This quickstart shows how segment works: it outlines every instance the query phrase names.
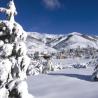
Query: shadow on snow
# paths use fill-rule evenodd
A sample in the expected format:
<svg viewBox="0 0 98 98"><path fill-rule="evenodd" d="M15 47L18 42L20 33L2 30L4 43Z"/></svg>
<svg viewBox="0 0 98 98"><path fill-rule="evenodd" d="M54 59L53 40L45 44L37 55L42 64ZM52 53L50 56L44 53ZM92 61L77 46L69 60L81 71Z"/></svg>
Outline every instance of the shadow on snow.
<svg viewBox="0 0 98 98"><path fill-rule="evenodd" d="M48 75L60 76L64 76L76 78L78 79L87 81L92 82L91 77L91 75L87 75L75 74L71 74L59 73L49 73Z"/></svg>

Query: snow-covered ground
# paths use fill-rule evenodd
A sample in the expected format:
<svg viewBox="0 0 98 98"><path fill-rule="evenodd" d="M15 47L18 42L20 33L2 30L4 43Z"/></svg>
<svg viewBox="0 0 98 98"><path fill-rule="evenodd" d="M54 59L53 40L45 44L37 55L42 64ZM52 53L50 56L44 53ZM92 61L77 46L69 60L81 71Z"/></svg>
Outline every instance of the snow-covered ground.
<svg viewBox="0 0 98 98"><path fill-rule="evenodd" d="M98 90L98 86L97 88L98 83L93 81L92 82L91 76L94 71L94 66L95 62L93 65L88 62L92 61L93 63L93 60L91 59L75 58L68 58L64 59L53 59L51 60L53 65L59 65L65 68L59 71L51 72L46 75L47 74L41 74L36 76L32 76L28 77L27 82L28 82L29 90L30 93L36 97L34 98L97 98L98 94L97 92ZM76 67L78 68L73 68L72 65L86 65L86 68L82 68Z"/></svg>
<svg viewBox="0 0 98 98"><path fill-rule="evenodd" d="M28 77L27 82L28 82L29 90L30 93L36 97L34 98L98 98L98 82L95 82L91 80L91 76L93 72L93 68L89 67L90 68L82 69L84 68L79 69L71 68L67 68L60 71L55 72L51 72L47 75L43 74L41 74L37 76L32 76Z"/></svg>

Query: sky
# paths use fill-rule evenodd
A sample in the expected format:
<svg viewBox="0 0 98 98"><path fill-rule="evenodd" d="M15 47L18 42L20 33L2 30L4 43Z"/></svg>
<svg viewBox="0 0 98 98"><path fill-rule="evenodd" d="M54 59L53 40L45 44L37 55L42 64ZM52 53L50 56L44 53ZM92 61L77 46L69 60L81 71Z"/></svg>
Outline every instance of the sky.
<svg viewBox="0 0 98 98"><path fill-rule="evenodd" d="M24 30L32 32L50 33L57 34L65 34L73 32L77 32L81 33L94 35L98 35L98 0L14 0L18 13L18 14L15 18L16 21L18 22L23 26ZM0 6L1 6L5 7L9 0L0 0Z"/></svg>

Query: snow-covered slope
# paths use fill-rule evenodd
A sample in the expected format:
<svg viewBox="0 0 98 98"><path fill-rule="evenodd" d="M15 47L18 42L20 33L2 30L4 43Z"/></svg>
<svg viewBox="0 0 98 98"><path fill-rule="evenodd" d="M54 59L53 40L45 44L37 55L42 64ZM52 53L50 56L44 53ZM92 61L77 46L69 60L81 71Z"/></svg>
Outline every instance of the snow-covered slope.
<svg viewBox="0 0 98 98"><path fill-rule="evenodd" d="M75 33L71 33L64 38L66 39L64 39L58 43L54 46L52 46L56 49L65 49L63 48L71 49L81 47L79 48L84 48L93 47L98 49L98 39L94 38L95 37L85 35L78 33L73 32Z"/></svg>
<svg viewBox="0 0 98 98"><path fill-rule="evenodd" d="M26 43L28 48L28 52L30 53L39 52L56 52L57 50L53 48L46 45L45 41L45 37L46 35L34 32L30 33L28 33L28 35Z"/></svg>
<svg viewBox="0 0 98 98"><path fill-rule="evenodd" d="M84 48L93 47L97 49L98 49L98 36L90 36L82 34L75 32L71 33L67 35L59 35L49 34L34 32L30 32L32 33L28 33L27 44L27 45L29 49L31 48L37 51L46 51L48 48L48 51L54 51L64 49L72 49L80 47L80 48Z"/></svg>

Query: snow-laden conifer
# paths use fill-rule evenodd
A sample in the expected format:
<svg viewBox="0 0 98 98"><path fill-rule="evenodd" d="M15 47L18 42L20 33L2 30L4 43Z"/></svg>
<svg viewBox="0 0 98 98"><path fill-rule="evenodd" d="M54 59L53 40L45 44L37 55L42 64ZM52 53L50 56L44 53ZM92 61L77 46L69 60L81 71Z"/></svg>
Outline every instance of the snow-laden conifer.
<svg viewBox="0 0 98 98"><path fill-rule="evenodd" d="M34 98L28 92L28 88L27 84L25 80L27 76L26 77L26 72L29 65L30 60L26 54L27 50L26 47L25 42L27 35L25 31L23 30L22 26L18 24L15 20L14 16L18 14L17 13L15 5L13 1L14 0L12 0L8 3L7 8L4 8L0 7L0 12L5 14L7 16L5 20L1 20L0 23L0 98Z"/></svg>

